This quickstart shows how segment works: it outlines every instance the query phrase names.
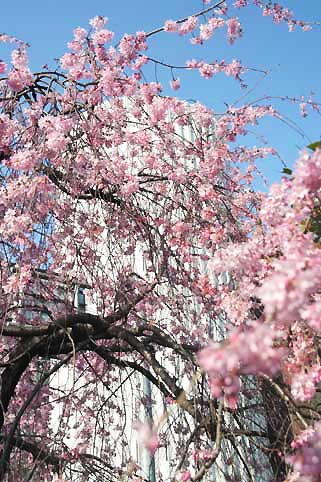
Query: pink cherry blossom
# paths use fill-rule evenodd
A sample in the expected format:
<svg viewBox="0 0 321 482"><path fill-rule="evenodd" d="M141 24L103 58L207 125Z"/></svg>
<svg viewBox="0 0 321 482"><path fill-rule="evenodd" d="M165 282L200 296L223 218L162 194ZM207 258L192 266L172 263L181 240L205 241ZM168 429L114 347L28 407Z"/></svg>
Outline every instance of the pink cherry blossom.
<svg viewBox="0 0 321 482"><path fill-rule="evenodd" d="M4 61L0 60L0 74L4 73L6 71L7 67L6 63Z"/></svg>
<svg viewBox="0 0 321 482"><path fill-rule="evenodd" d="M105 29L100 29L102 30L97 30L92 36L93 42L96 44L104 44L109 42L113 39L114 33L110 31Z"/></svg>
<svg viewBox="0 0 321 482"><path fill-rule="evenodd" d="M199 71L202 77L208 79L212 77L214 73L214 69L213 65L207 64L208 63L204 63L199 67Z"/></svg>
<svg viewBox="0 0 321 482"><path fill-rule="evenodd" d="M295 441L294 446L299 450L292 456L288 456L288 461L293 467L295 473L298 472L301 479L306 476L308 481L317 482L321 471L321 426L320 422L316 422L313 429L308 429L301 434Z"/></svg>
<svg viewBox="0 0 321 482"><path fill-rule="evenodd" d="M219 51L219 30L226 26L229 44L243 35L237 9L255 8L275 22L308 31L310 24L296 19L284 4L254 0L233 0L218 4L205 0L202 13L185 12L178 20L168 20L148 31L122 33L112 46L113 33L105 27L107 19L99 15L90 21L90 28L76 27L57 66L49 62L35 75L30 70L27 44L5 33L0 38L12 52L9 67L1 60L0 133L0 308L1 328L0 407L1 447L0 480L22 482L26 476L50 482L76 474L80 482L90 476L141 481L148 477L147 465L153 457L158 479L197 480L210 469L228 478L251 473L255 479L266 473L272 479L318 482L320 471L320 431L318 396L320 382L321 280L320 228L321 149L304 149L294 164L280 172L280 180L262 192L257 189L261 163L279 162L278 151L260 139L265 122L287 122L281 111L283 102L295 103L304 115L320 115L320 106L313 97L268 96L254 101L247 93L231 106L222 92L211 108L199 102L168 95L168 83L175 92L183 81L198 74L213 83L218 73L244 83L250 72L240 60L226 61L212 56ZM174 31L170 39L179 58L174 63L160 52L161 39ZM183 44L195 51L195 59L185 60ZM214 49L207 51L201 46L213 37ZM240 457L234 454L233 440L237 442ZM149 454L136 447L138 438ZM143 418L134 435L135 420ZM258 74L253 68L250 81Z"/></svg>
<svg viewBox="0 0 321 482"><path fill-rule="evenodd" d="M167 32L177 32L179 26L176 21L171 20L167 20L164 25L164 30Z"/></svg>
<svg viewBox="0 0 321 482"><path fill-rule="evenodd" d="M321 380L321 367L317 365L312 367L306 372L305 371L294 375L291 384L291 392L294 398L303 402L309 400L313 398L316 392L316 388L318 384Z"/></svg>
<svg viewBox="0 0 321 482"><path fill-rule="evenodd" d="M97 16L95 17L89 21L89 23L95 30L99 30L103 28L106 23L107 23L108 19L107 17ZM81 36L83 33L82 31Z"/></svg>
<svg viewBox="0 0 321 482"><path fill-rule="evenodd" d="M226 21L228 28L228 40L230 44L234 43L236 39L242 36L242 32L241 25L237 17L233 17L235 18L231 18Z"/></svg>
<svg viewBox="0 0 321 482"><path fill-rule="evenodd" d="M79 28L74 29L73 34L74 32L74 37L76 41L80 42L86 39L86 38L88 34L87 30L81 27L77 27Z"/></svg>
<svg viewBox="0 0 321 482"><path fill-rule="evenodd" d="M170 86L171 84L172 89L176 91L177 90L180 88L180 80L181 79L177 78L170 81Z"/></svg>
<svg viewBox="0 0 321 482"><path fill-rule="evenodd" d="M152 456L154 455L159 446L159 438L157 433L154 428L149 425L150 424L146 423L137 422L136 425L137 434L140 441L143 446L149 451Z"/></svg>
<svg viewBox="0 0 321 482"><path fill-rule="evenodd" d="M197 17L191 16L183 23L179 26L179 30L178 30L180 35L185 35L191 32L197 27L198 21Z"/></svg>
<svg viewBox="0 0 321 482"><path fill-rule="evenodd" d="M191 476L191 472L187 470L187 471L182 472L179 476L179 480L181 480L183 482L188 482L186 481L190 480Z"/></svg>
<svg viewBox="0 0 321 482"><path fill-rule="evenodd" d="M252 329L242 332L236 330L231 333L228 343L222 347L218 344L213 344L201 351L198 355L199 362L202 369L209 375L211 391L214 397L218 397L223 393L234 406L240 387L240 382L239 378L241 374L256 374L260 372L275 374L280 370L280 362L284 355L282 351L274 349L273 344L275 335L271 329L265 325L256 325Z"/></svg>

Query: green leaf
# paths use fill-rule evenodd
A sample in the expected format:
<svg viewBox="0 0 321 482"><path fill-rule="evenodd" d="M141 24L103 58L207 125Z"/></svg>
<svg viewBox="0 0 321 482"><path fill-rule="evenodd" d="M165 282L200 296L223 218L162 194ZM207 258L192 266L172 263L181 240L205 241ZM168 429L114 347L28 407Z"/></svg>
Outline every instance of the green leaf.
<svg viewBox="0 0 321 482"><path fill-rule="evenodd" d="M321 141L316 141L318 142L311 143L310 145L306 146L313 151L314 151L318 148L321 148Z"/></svg>
<svg viewBox="0 0 321 482"><path fill-rule="evenodd" d="M283 174L292 175L293 172L292 169L285 167L284 167L282 171Z"/></svg>

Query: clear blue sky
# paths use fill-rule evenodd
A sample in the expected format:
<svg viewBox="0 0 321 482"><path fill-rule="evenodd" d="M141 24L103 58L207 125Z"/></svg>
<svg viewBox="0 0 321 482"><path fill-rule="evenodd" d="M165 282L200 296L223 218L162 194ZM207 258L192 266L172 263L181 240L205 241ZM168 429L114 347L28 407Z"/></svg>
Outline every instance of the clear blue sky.
<svg viewBox="0 0 321 482"><path fill-rule="evenodd" d="M227 45L224 32L215 34L205 49L190 45L188 39L162 33L150 39L150 56L175 64L182 64L182 59L206 57L210 60L240 58L245 65L261 69L273 70L246 99L251 100L267 95L308 96L311 91L316 93L315 99L321 101L321 26L317 26L310 32L304 33L300 29L290 34L285 24L278 26L272 23L270 19L263 17L258 9L252 7L239 10L239 16L244 29L244 36L231 47ZM116 42L123 32L131 33L140 30L149 31L163 24L167 18L177 19L200 10L202 6L201 0L161 0L157 1L137 0L124 0L120 2L108 0L16 0L12 2L2 2L0 31L13 35L30 43L30 57L32 69L37 70L45 63L55 66L54 59L60 57L66 50L66 43L71 39L73 28L80 26L87 27L89 19L97 14L109 17L108 27L116 33ZM209 81L200 78L198 74L178 72L182 82L182 87L178 93L179 97L201 101L218 111L224 110L224 102L232 103L245 93L236 82L221 75ZM287 126L274 121L265 121L259 131L266 136L268 141L278 148L283 157L290 166L300 150L309 142ZM282 2L296 13L297 18L312 21L321 21L321 0L290 0ZM312 117L305 120L301 119L295 106L277 104L286 115L298 124L312 141L320 139L320 117ZM270 180L278 179L281 169L280 163L275 161L264 169ZM165 86L165 93L172 92L167 88L171 75L164 69L158 69L157 77ZM245 77L248 84L251 88L260 77L257 73ZM0 45L0 58L8 59L8 48ZM155 71L148 71L148 80L155 80ZM258 146L261 141L257 138L251 141Z"/></svg>

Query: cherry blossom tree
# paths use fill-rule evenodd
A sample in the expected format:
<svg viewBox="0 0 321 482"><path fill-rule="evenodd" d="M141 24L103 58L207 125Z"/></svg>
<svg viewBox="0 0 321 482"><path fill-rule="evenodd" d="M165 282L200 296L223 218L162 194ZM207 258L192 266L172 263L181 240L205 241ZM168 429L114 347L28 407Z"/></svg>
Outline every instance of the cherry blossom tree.
<svg viewBox="0 0 321 482"><path fill-rule="evenodd" d="M28 45L4 33L0 40L12 44L11 66L0 60L0 162L0 225L1 327L0 480L9 481L142 481L150 480L130 451L129 430L136 426L137 437L155 459L170 450L172 463L169 479L158 470L157 480L199 481L216 474L217 480L320 481L321 447L319 384L321 377L319 334L321 327L320 215L321 151L318 142L301 154L293 171L286 167L283 179L266 194L252 189L257 160L277 153L272 147L243 146L238 140L264 117L282 118L280 112L263 100L216 114L207 106L163 95L159 81L145 81L144 68L157 63L175 73L178 68L148 56L148 40L158 35L189 36L193 44L202 44L223 28L231 45L243 34L236 12L253 4L276 23L286 22L291 30L312 28L281 5L259 0L204 2L203 10L179 20L167 20L163 26L148 33L125 34L115 46L105 17L92 18L89 29L78 27L57 69L31 73L28 62ZM214 62L203 60L187 60L183 67L209 79L220 73L243 85L247 70L239 60ZM140 421L141 405L150 410L156 397L162 401L162 410L146 423ZM320 107L311 99L298 99L302 114ZM179 90L181 81L175 74L170 81L173 91ZM146 396L142 379L154 386L151 396Z"/></svg>

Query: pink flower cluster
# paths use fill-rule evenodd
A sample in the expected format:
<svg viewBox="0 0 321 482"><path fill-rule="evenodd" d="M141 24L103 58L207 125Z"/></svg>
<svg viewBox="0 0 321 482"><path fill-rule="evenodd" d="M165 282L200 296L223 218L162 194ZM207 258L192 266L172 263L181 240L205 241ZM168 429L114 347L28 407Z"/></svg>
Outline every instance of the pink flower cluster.
<svg viewBox="0 0 321 482"><path fill-rule="evenodd" d="M257 374L261 372L272 375L276 374L280 369L280 365L281 361L284 356L284 352L273 347L276 335L268 325L262 324L258 324L245 331L236 330L230 334L229 338L226 343L221 344L217 343L213 343L198 353L198 359L200 366L209 376L211 393L216 398L224 394L226 401L231 408L235 408L237 401L240 388L240 375Z"/></svg>
<svg viewBox="0 0 321 482"><path fill-rule="evenodd" d="M20 48L12 52L12 62L13 68L9 72L7 82L8 86L14 91L20 91L25 87L32 84L33 80L33 76L28 66L28 59L26 49L25 47L20 47Z"/></svg>
<svg viewBox="0 0 321 482"><path fill-rule="evenodd" d="M99 30L103 28L106 23L107 23L108 19L109 18L101 16L97 16L95 17L89 21L89 23L95 30Z"/></svg>
<svg viewBox="0 0 321 482"><path fill-rule="evenodd" d="M94 43L95 44L99 45L104 44L109 42L113 39L114 33L106 29L103 29L99 30L92 35L92 39Z"/></svg>
<svg viewBox="0 0 321 482"><path fill-rule="evenodd" d="M292 443L292 447L296 449L295 454L287 457L287 462L292 465L294 473L291 475L290 481L304 480L304 482L319 482L321 471L321 420L315 423L314 428L309 428L300 434Z"/></svg>
<svg viewBox="0 0 321 482"><path fill-rule="evenodd" d="M199 36L194 37L191 39L191 43L196 45L197 44L201 44L205 41L209 40L217 29L222 28L226 23L224 19L217 17L210 17L208 21L206 23L202 24L201 24L199 29L200 31Z"/></svg>
<svg viewBox="0 0 321 482"><path fill-rule="evenodd" d="M114 34L105 27L107 19L99 15L90 21L91 29L76 28L67 53L59 59L63 71L51 72L47 67L37 86L29 69L26 46L20 43L12 55L12 68L2 83L6 94L0 119L1 186L0 191L1 279L4 293L0 293L1 312L15 314L17 323L31 324L20 308L21 297L36 283L34 273L46 266L48 281L37 284L36 301L50 307L51 318L74 308L69 301L57 304L57 293L62 283L73 291L75 280L94 287L94 298L98 315L102 317L142 297L127 318L117 323L158 343L157 336L141 330L147 322L156 330L163 328L179 349L206 346L209 321L215 322L219 313L226 321L226 340L203 349L198 355L200 367L208 374L212 396L224 398L230 407L236 408L243 377L262 373L272 377L281 370L294 398L304 402L312 399L321 380L316 342L321 330L321 257L317 232L312 232L311 224L320 208L321 191L321 151L302 154L293 173L271 189L268 195L254 192L252 184L256 171L256 160L275 154L271 148L242 145L236 141L263 117L279 115L270 106L253 104L238 108L233 106L218 115L203 105L161 95L162 84L143 80L142 67L153 60L144 54L149 36L142 31L124 35L116 47L104 45L112 40ZM79 431L79 443L71 458L80 457L80 450L90 447L93 425L86 421L98 410L95 379L72 393L72 403L66 402L58 439L62 440L68 432L73 407L79 405L84 412L73 428ZM320 467L320 425L316 424L314 431L305 433L292 447L298 451L290 461L302 477L314 477ZM227 25L229 42L233 43L243 32L236 16L225 20L227 4L201 25L193 43L201 43L210 38L217 29ZM190 60L186 65L208 80L220 72L239 80L244 70L238 59L229 62L206 60ZM45 444L52 404L38 402L39 416L28 410L21 424L24 433L39 433ZM7 421L13 420L14 414L35 383L31 376L22 378L11 403ZM161 446L157 429L147 424L138 424L138 435L152 455ZM184 36L198 28L198 17L191 16L185 21L166 21L163 30ZM125 419L125 410L114 396L105 405L112 428L123 430L119 419ZM291 14L277 5L265 2L264 14L296 26ZM111 383L119 382L118 369L107 369L103 361L93 356L90 363ZM193 461L203 464L216 455L201 440ZM174 364L182 353L165 347L161 355ZM132 272L138 255L146 273L146 280ZM119 355L131 360L125 339L120 339ZM75 363L85 378L86 358L77 356ZM302 115L317 104L300 99ZM33 325L43 323L40 305L32 318ZM97 338L97 345L114 346L114 340ZM176 91L180 86L180 79L173 75L170 86ZM180 473L181 481L192 479L190 470ZM15 339L6 341L3 352L10 352ZM99 424L99 436L109 439L106 429ZM249 0L234 1L235 8L245 7ZM18 43L13 38L0 34L0 41ZM154 281L160 284L153 293L148 288ZM0 74L8 67L0 60ZM49 395L45 386L39 397ZM255 0L256 6L263 7L263 2ZM204 275L204 264L210 272Z"/></svg>
<svg viewBox="0 0 321 482"><path fill-rule="evenodd" d="M171 20L167 20L164 25L164 31L168 32L172 32L173 33L178 31L179 25L176 21Z"/></svg>
<svg viewBox="0 0 321 482"><path fill-rule="evenodd" d="M6 63L2 60L0 58L0 74L4 73L6 71L7 67Z"/></svg>
<svg viewBox="0 0 321 482"><path fill-rule="evenodd" d="M181 79L177 78L170 81L170 84L173 90L175 91L179 89L180 87L180 80Z"/></svg>
<svg viewBox="0 0 321 482"><path fill-rule="evenodd" d="M147 423L137 422L136 425L136 429L138 438L141 444L149 451L151 455L154 455L160 444L159 437L154 427Z"/></svg>
<svg viewBox="0 0 321 482"><path fill-rule="evenodd" d="M191 16L184 22L180 25L178 31L180 35L185 35L191 32L196 28L198 24L198 20L197 17L193 16Z"/></svg>
<svg viewBox="0 0 321 482"><path fill-rule="evenodd" d="M310 368L294 375L291 382L291 392L294 398L302 402L312 399L315 395L317 386L321 380L321 369L320 365L315 365Z"/></svg>
<svg viewBox="0 0 321 482"><path fill-rule="evenodd" d="M319 288L321 280L321 272L320 268L317 264L317 259L315 259L315 265L310 267L304 263L296 263L292 260L284 261L280 263L275 263L275 271L263 282L262 287L257 290L257 294L264 304L266 316L282 325L291 323L300 316L300 311L311 294L315 293Z"/></svg>
<svg viewBox="0 0 321 482"><path fill-rule="evenodd" d="M226 21L228 27L228 31L227 36L228 34L228 40L230 44L233 44L237 38L241 37L242 33L242 30L241 25L237 17L233 17L235 18L231 18Z"/></svg>
<svg viewBox="0 0 321 482"><path fill-rule="evenodd" d="M239 60L234 59L231 63L226 64L224 60L217 62L217 61L212 64L207 63L203 61L190 61L186 64L188 68L198 68L200 75L206 79L210 79L216 74L220 72L225 73L225 75L233 77L237 80L241 81L240 76L245 70L241 64Z"/></svg>
<svg viewBox="0 0 321 482"><path fill-rule="evenodd" d="M195 449L192 453L192 457L194 461L203 461L205 462L210 460L216 456L217 456L218 452L218 450L214 448L215 449Z"/></svg>

